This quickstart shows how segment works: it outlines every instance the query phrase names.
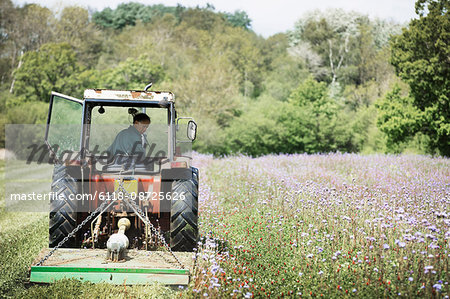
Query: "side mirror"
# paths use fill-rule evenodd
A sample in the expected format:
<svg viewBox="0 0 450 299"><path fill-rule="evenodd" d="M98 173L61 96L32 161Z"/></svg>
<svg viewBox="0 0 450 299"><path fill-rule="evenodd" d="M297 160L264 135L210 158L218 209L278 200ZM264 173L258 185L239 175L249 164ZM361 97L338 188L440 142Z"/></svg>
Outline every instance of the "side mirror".
<svg viewBox="0 0 450 299"><path fill-rule="evenodd" d="M196 123L192 120L188 122L187 131L187 136L191 141L195 140L196 137L197 127Z"/></svg>

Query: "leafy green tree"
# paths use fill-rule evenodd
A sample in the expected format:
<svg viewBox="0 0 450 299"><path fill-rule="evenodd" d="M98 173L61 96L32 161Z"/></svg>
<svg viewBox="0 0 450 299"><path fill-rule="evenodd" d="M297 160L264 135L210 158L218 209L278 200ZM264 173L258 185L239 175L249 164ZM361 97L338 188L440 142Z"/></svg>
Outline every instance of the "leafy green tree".
<svg viewBox="0 0 450 299"><path fill-rule="evenodd" d="M412 97L406 96L402 96L402 92L400 87L396 85L391 92L387 93L385 97L379 100L376 104L378 110L377 123L379 128L387 137L387 149L394 152L399 152L401 148L400 144L404 143L412 139L412 138L420 129L425 120L423 112L414 106Z"/></svg>
<svg viewBox="0 0 450 299"><path fill-rule="evenodd" d="M60 91L67 90L67 78L80 70L76 62L76 56L70 45L64 43L60 44L48 44L44 45L37 51L30 51L24 54L22 66L15 72L16 82L14 89L14 94L22 98L27 101L48 101L52 90Z"/></svg>
<svg viewBox="0 0 450 299"><path fill-rule="evenodd" d="M65 43L50 43L44 45L37 51L30 51L24 54L22 66L15 72L16 82L13 92L22 101L41 101L48 102L52 90L67 94L80 96L85 88L97 88L97 81L93 71L86 70L77 62L75 52L69 44ZM9 103L10 106L15 103Z"/></svg>
<svg viewBox="0 0 450 299"><path fill-rule="evenodd" d="M237 101L238 95L238 73L230 67L229 62L223 57L211 57L209 61L200 63L196 65L192 68L190 73L183 77L178 78L173 90L177 96L178 102L177 106L183 114L192 115L196 117L212 119L222 128L228 125L229 121L233 118L239 106Z"/></svg>
<svg viewBox="0 0 450 299"><path fill-rule="evenodd" d="M402 31L402 25L391 20L382 19L378 18L373 19L375 20L371 20L370 25L372 35L376 49L378 50L388 47L392 36L400 34Z"/></svg>
<svg viewBox="0 0 450 299"><path fill-rule="evenodd" d="M225 136L222 147L214 152L221 154L234 153L242 153L254 156L258 156L271 153L290 152L285 139L286 133L286 128L280 124L279 120L282 116L284 110L283 108L287 103L274 100L273 98L265 97L257 103L248 106L240 116L232 120L230 126L225 129Z"/></svg>
<svg viewBox="0 0 450 299"><path fill-rule="evenodd" d="M291 145L289 152L306 152L311 153L335 151L355 151L351 142L351 136L350 131L347 127L346 119L340 116L341 108L339 104L330 96L330 91L325 83L310 78L298 86L291 94L288 100L290 105L284 115L282 122L289 132L286 137Z"/></svg>
<svg viewBox="0 0 450 299"><path fill-rule="evenodd" d="M290 55L287 49L289 45L288 39L286 34L277 34L270 37L264 42L261 52L264 59L263 63L267 73L263 74L263 83L264 89L263 94L268 94L273 98L280 101L287 101L287 99L293 90L298 86L298 82L306 80L310 75L309 71L302 60L293 55Z"/></svg>
<svg viewBox="0 0 450 299"><path fill-rule="evenodd" d="M360 21L358 28L359 34L356 40L357 47L355 55L355 66L357 70L357 74L353 81L358 85L363 84L372 80L376 78L377 68L376 59L377 49L375 45L374 37L372 33L370 23L368 19L365 19Z"/></svg>
<svg viewBox="0 0 450 299"><path fill-rule="evenodd" d="M250 29L251 27L251 20L246 12L241 10L236 10L233 14L229 13L224 14L229 23L230 23L235 27L241 27L245 29Z"/></svg>
<svg viewBox="0 0 450 299"><path fill-rule="evenodd" d="M343 122L350 126L351 138L351 142L353 151L358 152L371 152L371 153L384 150L383 145L384 147L383 139L378 137L382 134L377 130L376 121L377 111L374 105L366 107L362 107L354 112L348 112L342 116L347 120Z"/></svg>
<svg viewBox="0 0 450 299"><path fill-rule="evenodd" d="M416 5L416 12L420 18L411 20L409 26L403 29L402 34L395 37L392 43L392 56L391 61L398 75L409 84L412 100L411 105L422 114L421 122L413 126L414 130L401 131L406 137L400 138L397 131L389 132L394 135L388 137L393 140L403 139L414 134L419 131L430 138L431 151L438 151L443 155L450 156L450 70L450 2L446 0L417 0ZM398 97L392 100L399 100Z"/></svg>
<svg viewBox="0 0 450 299"><path fill-rule="evenodd" d="M92 20L98 25L105 28L114 28L115 26L113 22L114 22L114 12L111 8L107 7L100 12L95 12L92 17Z"/></svg>
<svg viewBox="0 0 450 299"><path fill-rule="evenodd" d="M11 45L13 42L11 32L14 28L15 20L17 16L17 12L11 0L2 0L0 3L0 51L3 55L0 55L0 86L10 79L11 74L12 62L12 58L10 53L11 49Z"/></svg>
<svg viewBox="0 0 450 299"><path fill-rule="evenodd" d="M29 51L38 49L42 45L52 41L53 35L52 25L55 19L51 10L36 4L28 4L19 9L19 13L15 22L15 28L13 33L14 37L14 41L18 44L16 46L18 51Z"/></svg>
<svg viewBox="0 0 450 299"><path fill-rule="evenodd" d="M62 11L60 17L55 26L55 38L57 42L65 42L71 45L77 54L77 60L82 64L87 67L95 66L102 51L102 42L101 33L90 20L89 13L86 9L75 6L65 7Z"/></svg>
<svg viewBox="0 0 450 299"><path fill-rule="evenodd" d="M161 17L167 14L172 14L179 20L185 9L183 6L179 5L175 7L166 6L159 4L150 6L135 2L128 3L119 4L115 11L110 8L106 8L100 12L95 12L93 15L93 21L98 25L105 28L121 29L127 26L135 26L138 21L146 23L151 22L156 17Z"/></svg>
<svg viewBox="0 0 450 299"><path fill-rule="evenodd" d="M225 21L222 15L216 13L210 8L202 8L198 7L196 8L191 8L187 9L180 14L180 25L183 29L183 27L189 27L201 30L214 31L222 29L225 25Z"/></svg>
<svg viewBox="0 0 450 299"><path fill-rule="evenodd" d="M355 12L347 12L341 9L330 9L325 11L315 11L305 14L296 24L294 29L290 34L291 46L289 50L292 55L303 59L316 79L333 83L337 81L344 84L363 84L374 79L380 81L385 79L379 77L390 74L384 73L387 57L380 57L379 52L383 52L392 33L397 33L400 25L377 19L370 19L366 16Z"/></svg>
<svg viewBox="0 0 450 299"><path fill-rule="evenodd" d="M129 89L142 90L149 82L158 83L164 80L166 76L161 66L153 64L146 56L142 56L136 59L130 58L120 64L114 68L105 70L101 83L103 88L120 89Z"/></svg>
<svg viewBox="0 0 450 299"><path fill-rule="evenodd" d="M0 30L2 34L0 36L0 45L3 45L4 42L7 41L10 36L8 36L8 32L13 24L14 21L15 9L14 5L11 0L3 0L1 1L0 2Z"/></svg>
<svg viewBox="0 0 450 299"><path fill-rule="evenodd" d="M6 116L7 120L7 123L14 124L45 124L47 120L49 105L48 103L40 102L32 101L34 102L28 102L13 106L8 108Z"/></svg>
<svg viewBox="0 0 450 299"><path fill-rule="evenodd" d="M10 70L12 73L21 66L23 53L27 51L32 51L37 49L44 44L52 41L53 35L52 26L54 19L52 12L47 8L42 7L36 4L28 4L23 7L8 12L13 13L6 18L6 25L4 33L8 38L8 49L4 52L8 53L11 65ZM11 81L10 91L13 90L16 79L11 73L12 83Z"/></svg>
<svg viewBox="0 0 450 299"><path fill-rule="evenodd" d="M118 29L122 28L126 26L134 26L136 23L137 18L140 13L145 7L145 5L139 3L133 2L129 3L123 3L119 5L118 6L115 12L114 20L115 28Z"/></svg>
<svg viewBox="0 0 450 299"><path fill-rule="evenodd" d="M346 108L351 111L356 111L361 108L366 108L373 105L380 96L380 92L383 93L387 93L381 91L378 83L373 80L360 85L349 85L345 86L345 90L343 95Z"/></svg>
<svg viewBox="0 0 450 299"><path fill-rule="evenodd" d="M297 54L312 63L312 69L316 69L317 72L316 77L321 80L326 80L333 83L341 76L343 72L348 72L348 68L352 66L351 60L356 47L355 40L359 34L358 28L362 15L352 12L346 12L341 9L330 9L324 12L316 11L307 14L296 23L295 28L291 33L291 41L293 48L298 47Z"/></svg>
<svg viewBox="0 0 450 299"><path fill-rule="evenodd" d="M168 75L170 77L174 78L178 75L185 72L184 67L191 64L193 58L190 51L175 37L176 25L176 21L174 16L167 14L152 23L145 23L139 22L135 26L125 28L106 39L104 48L107 50L102 53L97 66L98 69L108 69L128 59L137 59L144 54L152 64L160 65ZM139 38L130 39L130 36L139 36Z"/></svg>
<svg viewBox="0 0 450 299"><path fill-rule="evenodd" d="M220 43L215 43L215 46L223 49L231 64L240 72L240 90L244 97L256 97L261 93L262 87L262 83L264 72L264 64L263 56L259 47L257 37L253 32L249 32L241 28L236 28L229 27L224 30L223 34L218 35L217 39Z"/></svg>
<svg viewBox="0 0 450 299"><path fill-rule="evenodd" d="M109 8L105 8L102 12L98 12L94 13L93 18L94 22L104 27L111 27L115 29L120 29L128 25L133 26L135 25L138 18L138 16L145 7L145 5L139 3L133 2L125 3L119 4L117 8L114 11Z"/></svg>
<svg viewBox="0 0 450 299"><path fill-rule="evenodd" d="M329 89L325 83L320 83L309 77L290 94L288 102L283 102L263 95L264 99L250 105L239 117L232 120L230 126L226 129L225 148L224 152L237 152L249 154L254 156L271 153L313 153L335 151L354 151L358 150L351 133L350 119L342 114L339 106L334 99L329 96Z"/></svg>

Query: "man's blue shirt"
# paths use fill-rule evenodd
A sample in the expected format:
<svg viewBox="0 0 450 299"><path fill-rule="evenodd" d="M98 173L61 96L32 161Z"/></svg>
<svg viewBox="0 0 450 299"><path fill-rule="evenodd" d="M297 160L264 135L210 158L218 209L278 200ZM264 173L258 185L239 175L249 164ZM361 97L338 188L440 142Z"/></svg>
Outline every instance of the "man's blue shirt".
<svg viewBox="0 0 450 299"><path fill-rule="evenodd" d="M122 130L116 137L114 141L108 149L108 152L113 155L121 154L126 155L132 155L145 154L145 150L142 145L142 136L132 124L129 128Z"/></svg>

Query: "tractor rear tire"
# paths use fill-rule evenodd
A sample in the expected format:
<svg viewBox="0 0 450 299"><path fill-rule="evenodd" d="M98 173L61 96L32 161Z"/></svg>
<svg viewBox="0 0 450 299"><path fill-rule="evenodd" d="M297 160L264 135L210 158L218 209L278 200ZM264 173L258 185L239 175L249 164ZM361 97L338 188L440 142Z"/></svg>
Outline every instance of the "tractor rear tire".
<svg viewBox="0 0 450 299"><path fill-rule="evenodd" d="M64 165L55 165L51 188L52 194L56 194L59 198L50 202L49 233L49 247L52 248L58 245L58 243L64 239L67 235L75 229L77 217L76 208L77 201L70 200L71 195L77 193L77 183L75 179L68 174L67 167ZM75 247L75 238L73 237L64 243L62 247Z"/></svg>
<svg viewBox="0 0 450 299"><path fill-rule="evenodd" d="M183 251L192 252L197 247L198 237L198 169L192 167L192 178L189 180L177 180L172 183L172 196L176 195L178 199L183 192L184 195L184 200L172 200L170 223L170 246L173 251Z"/></svg>

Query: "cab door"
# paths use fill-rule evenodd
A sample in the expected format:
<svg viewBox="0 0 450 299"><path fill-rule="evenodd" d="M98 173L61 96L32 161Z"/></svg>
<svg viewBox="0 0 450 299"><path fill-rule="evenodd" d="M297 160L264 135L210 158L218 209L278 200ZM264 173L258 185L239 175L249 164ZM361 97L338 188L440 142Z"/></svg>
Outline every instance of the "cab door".
<svg viewBox="0 0 450 299"><path fill-rule="evenodd" d="M55 92L52 91L49 106L49 111L45 136L45 143L49 149L52 155L56 158L73 153L79 153L81 141L80 139L82 127L83 100L82 100Z"/></svg>

